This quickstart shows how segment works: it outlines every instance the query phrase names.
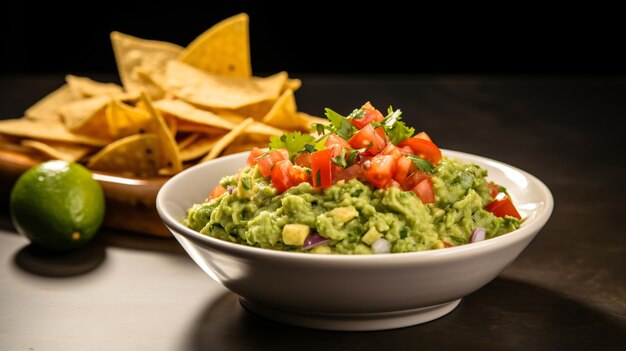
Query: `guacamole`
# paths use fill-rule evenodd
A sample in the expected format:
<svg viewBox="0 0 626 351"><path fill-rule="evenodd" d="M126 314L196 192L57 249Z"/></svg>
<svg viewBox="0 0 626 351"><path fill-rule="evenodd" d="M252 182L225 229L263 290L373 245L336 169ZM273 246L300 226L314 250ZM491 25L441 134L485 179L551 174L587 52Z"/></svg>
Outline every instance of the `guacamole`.
<svg viewBox="0 0 626 351"><path fill-rule="evenodd" d="M296 132L271 139L269 151L254 149L248 159L248 166L235 175L222 178L206 202L193 205L188 211L185 224L196 231L229 242L276 250L333 254L361 254L410 252L444 248L491 238L519 229L521 218L503 188L486 181L487 171L475 165L444 157L429 136L422 132L413 137L414 130L404 125L397 110L390 110L386 117L368 103L347 117L326 110L332 125L318 128L318 137Z"/></svg>

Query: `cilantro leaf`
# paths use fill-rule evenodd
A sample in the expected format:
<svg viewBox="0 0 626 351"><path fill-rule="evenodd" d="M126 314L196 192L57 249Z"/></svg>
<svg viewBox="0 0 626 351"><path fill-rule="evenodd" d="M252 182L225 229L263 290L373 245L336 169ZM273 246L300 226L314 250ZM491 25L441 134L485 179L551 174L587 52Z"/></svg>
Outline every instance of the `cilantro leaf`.
<svg viewBox="0 0 626 351"><path fill-rule="evenodd" d="M361 150L351 150L348 156L348 158L347 165L349 166L354 164L356 160L358 155L363 151Z"/></svg>
<svg viewBox="0 0 626 351"><path fill-rule="evenodd" d="M350 119L360 119L364 116L366 111L365 111L362 109L355 109L345 118Z"/></svg>
<svg viewBox="0 0 626 351"><path fill-rule="evenodd" d="M316 142L316 139L311 135L307 134L303 134L298 131L288 132L280 136L270 136L270 149L279 149L284 148L288 151L290 159L292 162L296 155L300 153L305 148L307 144L312 144Z"/></svg>
<svg viewBox="0 0 626 351"><path fill-rule="evenodd" d="M345 161L346 155L345 148L342 148L341 153L335 157L332 158L331 161L336 164L340 166L345 167L347 166L346 159Z"/></svg>
<svg viewBox="0 0 626 351"><path fill-rule="evenodd" d="M336 133L340 137L345 140L350 139L353 135L355 133L356 129L353 124L349 122L347 118L328 108L325 108L326 116L330 122L332 127L332 131Z"/></svg>
<svg viewBox="0 0 626 351"><path fill-rule="evenodd" d="M419 170L425 172L430 173L432 172L434 168L433 164L426 160L418 157L414 155L409 154L407 156Z"/></svg>
<svg viewBox="0 0 626 351"><path fill-rule="evenodd" d="M402 141L410 137L414 134L415 130L413 127L407 127L405 123L401 121L402 111L399 109L394 111L391 105L388 110L388 114L381 123L387 135L390 139L393 144L396 145Z"/></svg>

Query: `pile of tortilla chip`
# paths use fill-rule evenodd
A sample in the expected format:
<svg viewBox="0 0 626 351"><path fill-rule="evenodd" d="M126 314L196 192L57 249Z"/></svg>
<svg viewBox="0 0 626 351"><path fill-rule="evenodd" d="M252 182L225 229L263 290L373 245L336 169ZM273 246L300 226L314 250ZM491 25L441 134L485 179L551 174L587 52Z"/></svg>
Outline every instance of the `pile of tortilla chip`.
<svg viewBox="0 0 626 351"><path fill-rule="evenodd" d="M185 48L166 42L141 39L117 32L110 35L123 88L117 84L96 82L88 78L68 75L65 84L25 111L24 118L0 121L0 146L33 155L41 159L62 159L84 163L91 169L131 176L144 177L175 174L190 165L224 155L248 150L255 146L266 146L271 135L279 135L288 130L308 131L308 125L319 119L297 111L294 93L300 86L300 80L289 78L285 71L268 77L255 77L251 75L247 14L239 14L215 25L197 38Z"/></svg>

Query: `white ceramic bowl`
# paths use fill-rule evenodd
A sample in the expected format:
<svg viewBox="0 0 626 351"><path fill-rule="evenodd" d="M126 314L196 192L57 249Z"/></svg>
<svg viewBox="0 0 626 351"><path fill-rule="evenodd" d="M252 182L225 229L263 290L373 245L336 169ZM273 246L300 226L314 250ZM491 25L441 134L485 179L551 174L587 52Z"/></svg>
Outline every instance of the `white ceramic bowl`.
<svg viewBox="0 0 626 351"><path fill-rule="evenodd" d="M306 327L334 330L373 330L397 328L426 322L447 314L457 306L461 298L486 285L517 257L549 219L553 208L553 199L549 190L540 180L521 170L493 160L464 153L443 150L444 155L475 163L487 169L490 179L506 187L521 215L527 218L519 230L486 241L450 248L420 252L371 255L321 255L275 251L231 243L203 235L184 226L182 222L189 207L204 200L222 176L233 174L245 165L246 153L227 156L192 167L173 177L162 187L157 197L157 209L165 224L196 263L210 276L241 297L241 304L251 311L278 321Z"/></svg>

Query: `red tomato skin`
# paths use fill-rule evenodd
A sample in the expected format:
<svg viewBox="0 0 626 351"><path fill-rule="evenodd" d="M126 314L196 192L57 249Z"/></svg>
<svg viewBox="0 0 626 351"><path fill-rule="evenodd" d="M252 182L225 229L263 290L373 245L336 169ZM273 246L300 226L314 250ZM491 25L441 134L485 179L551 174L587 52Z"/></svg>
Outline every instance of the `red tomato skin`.
<svg viewBox="0 0 626 351"><path fill-rule="evenodd" d="M288 160L280 160L273 166L271 174L271 179L272 183L279 193L281 193L290 188L291 184L291 171L294 165Z"/></svg>
<svg viewBox="0 0 626 351"><path fill-rule="evenodd" d="M511 216L521 220L521 216L515 207L512 201L509 196L505 196L501 199L497 199L485 206L485 209L493 213L495 216L500 217Z"/></svg>
<svg viewBox="0 0 626 351"><path fill-rule="evenodd" d="M385 188L392 179L397 167L396 163L392 156L386 155L376 155L369 161L368 165L364 165L364 171L366 179L375 186L379 188Z"/></svg>
<svg viewBox="0 0 626 351"><path fill-rule="evenodd" d="M402 151L397 147L391 143L388 143L382 151L381 154L384 155L388 155L392 156L397 162L401 157L404 157Z"/></svg>
<svg viewBox="0 0 626 351"><path fill-rule="evenodd" d="M214 199L220 196L227 191L226 190L223 186L222 187L219 183L211 192L209 198L210 199Z"/></svg>
<svg viewBox="0 0 626 351"><path fill-rule="evenodd" d="M432 140L429 135L425 132L421 132L414 136L414 138L416 138L426 140L432 142Z"/></svg>
<svg viewBox="0 0 626 351"><path fill-rule="evenodd" d="M429 178L428 174L424 172L419 170L415 170L414 172L410 174L404 182L401 182L401 186L402 190L407 191L409 191L415 188L419 183L425 179Z"/></svg>
<svg viewBox="0 0 626 351"><path fill-rule="evenodd" d="M340 145L341 147L348 148L350 147L350 144L346 141L337 135L333 133L334 134L329 134L324 144L325 147L328 148L333 145Z"/></svg>
<svg viewBox="0 0 626 351"><path fill-rule="evenodd" d="M374 129L371 125L367 125L356 133L348 142L352 148L359 149L366 148L366 151L364 152L372 155L377 155L384 149L385 145L385 141Z"/></svg>
<svg viewBox="0 0 626 351"><path fill-rule="evenodd" d="M250 153L247 159L247 165L249 166L253 166L257 164L257 160L255 159L265 154L265 151L264 150L257 147L254 147L250 152Z"/></svg>
<svg viewBox="0 0 626 351"><path fill-rule="evenodd" d="M332 153L332 149L322 149L324 150L317 151L311 154L311 164L312 172L311 177L313 186L316 188L324 188L329 187L332 183L331 163ZM318 182L318 177L319 179L319 185Z"/></svg>
<svg viewBox="0 0 626 351"><path fill-rule="evenodd" d="M412 190L421 200L425 204L435 203L435 197L432 182L429 178L425 178L415 186Z"/></svg>
<svg viewBox="0 0 626 351"><path fill-rule="evenodd" d="M310 168L311 166L311 153L307 151L304 151L294 158L294 163L299 166L302 167Z"/></svg>
<svg viewBox="0 0 626 351"><path fill-rule="evenodd" d="M397 170L394 178L397 182L401 184L405 182L409 176L416 170L416 166L414 164L410 159L405 156L401 156L397 161Z"/></svg>
<svg viewBox="0 0 626 351"><path fill-rule="evenodd" d="M414 154L419 157L427 160L436 166L440 162L442 158L442 154L440 149L433 143L427 140L420 138L413 137L405 140L397 145L401 147L408 146L412 149Z"/></svg>
<svg viewBox="0 0 626 351"><path fill-rule="evenodd" d="M257 164L261 173L265 177L272 175L272 167L279 161L284 160L288 160L289 156L287 150L283 149L277 149L269 152L268 156L264 156L256 158Z"/></svg>
<svg viewBox="0 0 626 351"><path fill-rule="evenodd" d="M372 122L381 122L384 118L381 112L373 107L370 102L367 102L360 108L365 111L364 115L358 119L351 119L350 121L357 129L361 129Z"/></svg>
<svg viewBox="0 0 626 351"><path fill-rule="evenodd" d="M363 170L359 164L355 164L343 169L334 179L335 183L341 180L348 180L356 178L357 179L361 180L365 180L365 178Z"/></svg>

